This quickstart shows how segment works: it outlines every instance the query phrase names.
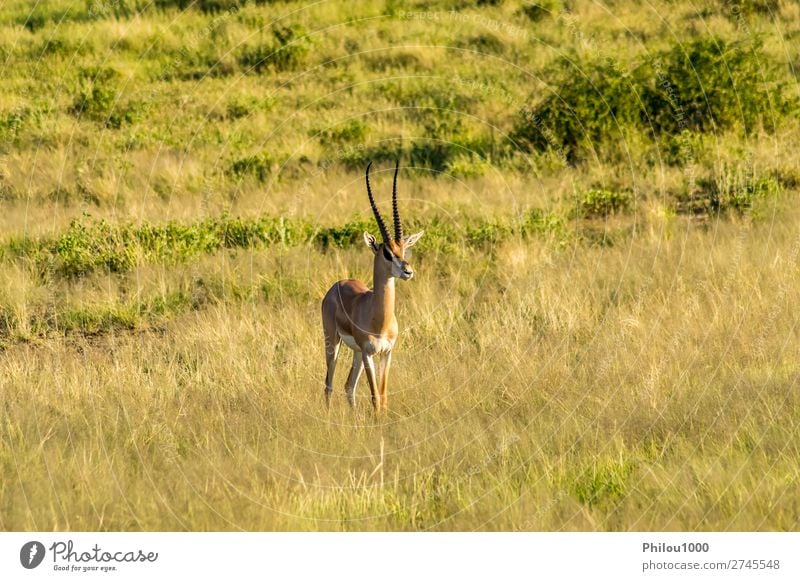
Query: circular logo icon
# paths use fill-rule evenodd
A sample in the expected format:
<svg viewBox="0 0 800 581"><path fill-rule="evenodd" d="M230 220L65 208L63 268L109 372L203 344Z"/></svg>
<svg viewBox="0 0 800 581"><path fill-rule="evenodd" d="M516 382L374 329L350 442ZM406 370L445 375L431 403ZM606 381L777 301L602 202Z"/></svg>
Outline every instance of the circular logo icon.
<svg viewBox="0 0 800 581"><path fill-rule="evenodd" d="M23 545L20 551L20 561L23 567L27 569L33 569L40 565L44 558L45 554L45 548L43 544L37 541L30 541Z"/></svg>

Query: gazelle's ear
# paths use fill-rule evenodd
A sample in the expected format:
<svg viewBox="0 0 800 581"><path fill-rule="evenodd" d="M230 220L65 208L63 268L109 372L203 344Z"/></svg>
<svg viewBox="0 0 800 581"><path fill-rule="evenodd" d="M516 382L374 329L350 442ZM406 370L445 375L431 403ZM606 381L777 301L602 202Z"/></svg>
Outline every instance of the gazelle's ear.
<svg viewBox="0 0 800 581"><path fill-rule="evenodd" d="M415 244L421 238L424 233L424 230L406 237L403 240L405 248L409 248Z"/></svg>
<svg viewBox="0 0 800 581"><path fill-rule="evenodd" d="M378 249L376 238L368 232L364 232L364 240L367 246L375 253L377 253Z"/></svg>

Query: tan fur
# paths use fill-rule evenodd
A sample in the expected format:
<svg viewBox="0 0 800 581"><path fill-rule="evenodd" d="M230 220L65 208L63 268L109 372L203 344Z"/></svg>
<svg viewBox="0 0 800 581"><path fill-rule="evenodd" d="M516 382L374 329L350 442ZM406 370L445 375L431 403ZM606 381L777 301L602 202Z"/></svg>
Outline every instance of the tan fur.
<svg viewBox="0 0 800 581"><path fill-rule="evenodd" d="M422 232L397 240L386 240L387 234L382 230L384 241L380 243L368 233L364 234L365 242L374 253L373 278L374 289L369 289L362 281L350 279L337 282L327 292L322 302L322 316L327 368L325 387L325 397L328 404L333 391L333 379L339 350L344 336L348 346L354 349L354 359L346 386L348 401L353 406L355 402L355 388L362 369L366 372L374 409L386 410L388 406L388 376L392 351L398 335L398 325L395 315L395 278L410 279L414 274L405 257L405 251L421 237ZM374 208L380 226L380 216ZM375 356L380 358L376 368ZM396 209L396 195L393 200Z"/></svg>
<svg viewBox="0 0 800 581"><path fill-rule="evenodd" d="M380 243L374 257L374 290L368 288L362 281L350 279L337 282L327 292L322 303L323 328L325 336L328 373L326 380L326 398L329 399L332 392L333 371L342 335L351 336L361 352L355 351L353 357L362 357L372 396L373 406L377 409L387 409L387 395L390 354L398 335L398 324L395 315L395 279L391 274L392 264L384 258L382 247ZM404 251L402 243L391 241L388 245L394 257L398 258L407 272L414 274L403 257ZM372 360L375 355L384 357L380 370L380 378ZM348 382L348 388L353 379L352 375Z"/></svg>

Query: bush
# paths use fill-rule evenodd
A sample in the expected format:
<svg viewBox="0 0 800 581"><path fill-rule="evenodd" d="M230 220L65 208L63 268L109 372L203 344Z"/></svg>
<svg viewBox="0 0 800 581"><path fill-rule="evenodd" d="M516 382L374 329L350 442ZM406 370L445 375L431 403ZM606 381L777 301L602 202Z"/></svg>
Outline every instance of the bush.
<svg viewBox="0 0 800 581"><path fill-rule="evenodd" d="M113 228L104 221L100 221L92 228L87 227L84 223L73 219L67 232L55 240L52 248L58 270L64 275L72 277L84 275L99 269L105 269L111 272L124 272L130 270L136 263L135 249L125 232Z"/></svg>
<svg viewBox="0 0 800 581"><path fill-rule="evenodd" d="M563 79L558 90L537 104L522 109L512 132L512 138L525 149L562 151L570 162L574 162L587 150L591 150L595 145L623 135L624 128L640 124L642 108L639 98L641 85L639 68L628 72L617 64L606 61L597 61L588 64L568 78Z"/></svg>
<svg viewBox="0 0 800 581"><path fill-rule="evenodd" d="M251 104L241 99L235 99L227 104L226 111L226 117L229 119L234 120L247 117L251 114L252 109Z"/></svg>
<svg viewBox="0 0 800 581"><path fill-rule="evenodd" d="M577 203L576 212L578 216L587 218L604 217L609 215L623 212L629 209L632 201L631 193L621 191L614 191L602 189L590 189L582 194L579 198Z"/></svg>
<svg viewBox="0 0 800 581"><path fill-rule="evenodd" d="M787 98L782 92L786 84L777 65L770 59L759 55L760 44L733 43L713 37L705 37L686 44L679 45L655 58L650 64L654 72L655 82L643 88L643 98L646 103L648 119L657 133L675 135L686 129L701 132L730 129L752 130L762 122L770 130L775 122L796 107L796 100Z"/></svg>
<svg viewBox="0 0 800 581"><path fill-rule="evenodd" d="M453 154L448 160L446 164L446 171L453 176L463 178L472 178L481 176L490 172L494 166L486 159L480 156L466 152Z"/></svg>
<svg viewBox="0 0 800 581"><path fill-rule="evenodd" d="M388 82L381 87L380 94L387 95L400 106L409 109L408 114L416 117L411 118L426 120L432 109L440 118L444 115L452 116L453 112L473 112L478 99L455 90L450 86L440 86L432 84L416 84L412 81L402 83Z"/></svg>
<svg viewBox="0 0 800 581"><path fill-rule="evenodd" d="M706 143L707 139L706 135L692 132L688 130L684 130L678 134L671 135L665 135L659 140L659 144L663 158L667 164L674 166L683 166L696 161L704 156L708 148Z"/></svg>
<svg viewBox="0 0 800 581"><path fill-rule="evenodd" d="M411 53L399 51L392 51L376 55L364 56L366 66L370 71L377 72L385 72L388 70L414 70L418 69L420 65L420 61L418 57Z"/></svg>
<svg viewBox="0 0 800 581"><path fill-rule="evenodd" d="M770 131L784 118L797 112L799 102L785 91L788 85L785 73L773 61L758 56L759 44L732 43L715 37L705 37L686 44L681 44L627 70L615 62L595 61L580 67L580 74L562 78L557 92L522 109L515 123L511 137L525 150L562 152L569 162L576 162L598 145L631 135L634 131L643 135L655 133L659 137L676 136L686 132L705 132L723 129L750 131L762 124Z"/></svg>
<svg viewBox="0 0 800 581"><path fill-rule="evenodd" d="M232 176L241 179L247 177L252 177L261 182L266 182L271 173L274 161L270 155L266 153L260 153L235 160L231 165L227 173Z"/></svg>
<svg viewBox="0 0 800 581"><path fill-rule="evenodd" d="M322 129L317 133L320 143L324 145L348 143L356 141L361 141L365 138L368 128L364 122L358 119L351 119L339 125Z"/></svg>
<svg viewBox="0 0 800 581"><path fill-rule="evenodd" d="M783 191L781 184L772 176L757 175L752 169L744 168L740 165L734 166L724 166L709 176L698 179L696 186L696 190L689 195L685 195L679 200L677 209L681 213L699 214L699 213L716 215L732 212L739 214L744 214L752 210L758 201L766 199Z"/></svg>
<svg viewBox="0 0 800 581"><path fill-rule="evenodd" d="M257 73L261 73L269 69L280 72L297 68L302 62L309 51L311 42L299 26L275 26L272 30L273 39L271 43L258 45L243 51L239 58L240 65Z"/></svg>
<svg viewBox="0 0 800 581"><path fill-rule="evenodd" d="M510 236L512 232L511 227L498 221L493 220L467 225L466 236L467 243L471 246L485 248L493 246L501 242Z"/></svg>
<svg viewBox="0 0 800 581"><path fill-rule="evenodd" d="M361 240L365 231L371 232L376 235L379 231L377 224L374 219L368 220L357 217L340 227L321 228L315 234L313 239L317 246L324 251L330 248L343 248L355 245Z"/></svg>
<svg viewBox="0 0 800 581"><path fill-rule="evenodd" d="M447 168L447 164L454 157L454 144L442 141L428 140L422 141L417 140L412 143L409 153L410 162L412 166L429 168L438 173L444 172Z"/></svg>
<svg viewBox="0 0 800 581"><path fill-rule="evenodd" d="M23 128L27 125L39 123L39 112L34 112L27 108L18 108L6 113L0 113L0 143L11 143L18 137Z"/></svg>
<svg viewBox="0 0 800 581"><path fill-rule="evenodd" d="M755 15L762 16L766 16L777 15L780 11L780 6L781 0L730 0L722 3L722 11L728 18L734 21L738 20L741 16L751 16Z"/></svg>
<svg viewBox="0 0 800 581"><path fill-rule="evenodd" d="M525 213L518 227L520 234L525 238L537 235L553 235L563 239L567 234L567 225L562 217L551 211L546 211L538 208L534 208Z"/></svg>
<svg viewBox="0 0 800 581"><path fill-rule="evenodd" d="M53 267L59 274L68 277L79 277L100 270L116 273L127 272L134 268L139 260L170 263L183 262L198 254L209 254L224 248L247 248L274 245L296 245L307 242L312 237L312 228L307 222L268 217L253 219L233 218L225 214L218 218L211 218L191 224L182 224L172 221L161 225L143 224L138 226L131 224L112 225L103 220L91 223L81 220L74 220L67 231L53 240L33 242L14 239L6 248L18 256L30 256L46 269ZM353 243L348 237L345 245Z"/></svg>
<svg viewBox="0 0 800 581"><path fill-rule="evenodd" d="M165 80L176 78L183 80L196 80L208 77L213 78L224 78L234 73L236 69L235 65L228 60L227 56L219 53L219 45L210 41L204 43L196 49L191 51L181 51L174 58L163 65L157 74L160 79Z"/></svg>
<svg viewBox="0 0 800 581"><path fill-rule="evenodd" d="M150 3L145 0L86 0L86 16L88 20L97 20L103 18L114 18L118 19L125 18L129 18L145 8Z"/></svg>
<svg viewBox="0 0 800 581"><path fill-rule="evenodd" d="M457 46L474 50L480 53L502 54L505 50L506 46L503 41L493 34L488 33L467 38L463 41L459 42Z"/></svg>
<svg viewBox="0 0 800 581"><path fill-rule="evenodd" d="M538 1L523 4L521 8L522 13L532 21L537 22L551 16L557 15L561 9L560 1L556 0L536 0Z"/></svg>
<svg viewBox="0 0 800 581"><path fill-rule="evenodd" d="M174 8L182 11L191 8L195 8L200 10L205 13L213 13L227 11L237 10L246 4L248 0L155 0L155 5L157 8L164 9Z"/></svg>
<svg viewBox="0 0 800 581"><path fill-rule="evenodd" d="M69 112L77 117L101 122L107 127L117 129L123 125L131 123L139 119L141 115L142 107L139 103L122 101L121 75L113 69L91 67L80 72L78 93L75 98Z"/></svg>
<svg viewBox="0 0 800 581"><path fill-rule="evenodd" d="M382 141L374 145L360 145L346 148L339 153L336 160L350 170L364 170L366 166L370 161L376 164L406 158L400 141Z"/></svg>

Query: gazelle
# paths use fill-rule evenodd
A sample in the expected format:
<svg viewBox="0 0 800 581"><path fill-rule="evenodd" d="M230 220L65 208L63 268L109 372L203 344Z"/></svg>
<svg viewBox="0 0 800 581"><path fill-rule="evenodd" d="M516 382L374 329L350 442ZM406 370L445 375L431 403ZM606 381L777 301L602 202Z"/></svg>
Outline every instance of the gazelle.
<svg viewBox="0 0 800 581"><path fill-rule="evenodd" d="M382 243L369 233L364 231L364 241L374 254L373 279L374 289L369 289L362 281L350 279L337 282L327 292L322 302L322 317L327 369L325 384L325 398L328 405L333 391L333 380L340 346L343 341L354 352L352 365L346 384L346 393L349 404L354 407L356 386L363 369L365 369L375 410L386 410L388 406L387 384L392 352L398 333L398 325L395 315L395 278L410 280L414 273L405 256L405 252L419 240L424 231L405 237L397 203L397 176L400 163L396 163L392 197L394 237L390 235L372 195L369 178L370 163L366 169L366 185L369 201L382 237Z"/></svg>

